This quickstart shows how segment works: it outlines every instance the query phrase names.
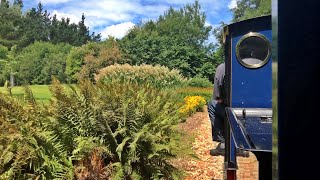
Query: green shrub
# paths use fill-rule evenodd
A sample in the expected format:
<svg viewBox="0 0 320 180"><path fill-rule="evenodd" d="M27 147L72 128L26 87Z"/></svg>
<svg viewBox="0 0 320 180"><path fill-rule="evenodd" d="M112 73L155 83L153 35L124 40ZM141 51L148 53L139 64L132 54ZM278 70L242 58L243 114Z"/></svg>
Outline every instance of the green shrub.
<svg viewBox="0 0 320 180"><path fill-rule="evenodd" d="M88 179L180 179L182 173L172 165L170 160L175 157L180 148L177 136L181 135L175 130L175 126L180 122L179 109L181 108L172 92L132 83L119 84L114 82L108 83L100 82L94 85L90 81L81 82L78 87L70 86L67 91L58 81L54 80L50 89L53 96L49 105L37 104L31 92L27 87L24 100L19 100L0 93L0 129L4 130L0 133L0 179L73 179L82 177Z"/></svg>
<svg viewBox="0 0 320 180"><path fill-rule="evenodd" d="M46 128L48 124L55 122L48 115L45 108L37 104L29 88L26 89L23 99L19 100L0 93L0 127L1 131L0 136L0 179L51 179L63 177L66 179L72 179L73 175L73 169L71 161L67 157L67 152L53 132Z"/></svg>
<svg viewBox="0 0 320 180"><path fill-rule="evenodd" d="M112 178L117 179L137 178L138 177L145 179L172 178L179 175L179 171L170 164L169 160L175 157L173 151L177 146L172 139L175 135L174 126L180 122L178 102L174 100L174 95L169 92L133 83L127 83L123 84L114 82L108 83L98 83L94 85L89 82L82 82L78 88L72 92L68 93L61 90L62 86L57 85L53 86L52 91L55 98L51 105L54 109L55 118L59 122L54 129L68 136L61 136L65 146L69 148L68 152L75 152L71 143L78 137L93 137L103 140L102 147L108 147L106 151L102 153L105 167L110 170ZM83 151L90 152L90 149Z"/></svg>
<svg viewBox="0 0 320 180"><path fill-rule="evenodd" d="M0 60L5 59L6 59L9 52L7 47L4 46L0 44Z"/></svg>
<svg viewBox="0 0 320 180"><path fill-rule="evenodd" d="M186 84L186 79L180 74L178 70L171 70L164 66L156 65L158 66L145 65L145 64L138 66L132 66L128 64L121 65L117 64L116 65L112 65L102 69L99 72L95 77L96 81L114 82L118 82L122 83L126 82L137 83L141 85L148 84L154 87L161 88L169 88L180 87Z"/></svg>
<svg viewBox="0 0 320 180"><path fill-rule="evenodd" d="M204 88L213 87L213 85L209 80L209 79L202 77L194 77L190 79L187 84L189 85L187 86L194 87L199 87Z"/></svg>
<svg viewBox="0 0 320 180"><path fill-rule="evenodd" d="M25 48L16 56L15 61L16 65L14 65L14 71L16 71L15 80L15 85L30 84L38 84L36 85L45 84L50 84L51 80L53 75L54 76L63 82L66 82L67 75L65 73L65 64L67 56L72 47L71 45L62 43L57 44L53 44L49 42L43 42L39 41L41 42L36 42L30 45Z"/></svg>

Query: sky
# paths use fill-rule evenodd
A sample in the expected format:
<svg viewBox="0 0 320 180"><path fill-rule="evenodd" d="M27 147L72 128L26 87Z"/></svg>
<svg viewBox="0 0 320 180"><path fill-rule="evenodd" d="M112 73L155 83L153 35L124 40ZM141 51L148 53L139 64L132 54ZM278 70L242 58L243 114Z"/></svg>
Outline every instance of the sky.
<svg viewBox="0 0 320 180"><path fill-rule="evenodd" d="M69 17L72 24L73 23L78 23L81 19L83 12L85 16L85 24L89 29L90 33L95 32L94 34L101 33L102 39L106 38L110 35L121 39L127 32L131 28L136 24L150 19L155 20L167 10L168 10L170 6L175 9L179 9L188 3L190 4L194 3L194 0L23 0L24 5L23 10L25 12L33 7L37 7L37 4L41 1L45 10L47 10L52 15L56 14L58 19ZM206 24L210 25L214 28L218 26L221 21L227 23L231 23L232 15L230 9L236 6L236 0L199 0L202 12L205 12L206 16ZM211 32L208 42L216 42Z"/></svg>

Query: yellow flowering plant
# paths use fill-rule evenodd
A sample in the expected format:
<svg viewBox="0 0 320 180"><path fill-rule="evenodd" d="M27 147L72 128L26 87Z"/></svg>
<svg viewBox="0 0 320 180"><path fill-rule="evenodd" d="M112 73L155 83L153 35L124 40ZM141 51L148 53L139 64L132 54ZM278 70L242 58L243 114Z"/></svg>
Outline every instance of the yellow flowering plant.
<svg viewBox="0 0 320 180"><path fill-rule="evenodd" d="M203 111L203 107L206 103L206 99L201 96L186 96L184 99L185 104L182 107L179 111L181 115L185 117L189 117L190 116L196 112L198 112Z"/></svg>

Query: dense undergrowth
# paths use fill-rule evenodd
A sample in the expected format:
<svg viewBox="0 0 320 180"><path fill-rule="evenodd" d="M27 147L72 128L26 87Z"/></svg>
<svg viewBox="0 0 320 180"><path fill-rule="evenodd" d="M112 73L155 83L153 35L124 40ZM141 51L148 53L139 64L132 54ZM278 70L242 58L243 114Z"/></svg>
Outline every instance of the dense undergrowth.
<svg viewBox="0 0 320 180"><path fill-rule="evenodd" d="M0 152L0 179L99 179L178 179L183 174L170 163L170 159L175 158L178 152L183 153L179 148L178 132L175 127L180 121L178 100L171 91L165 91L135 84L103 83L92 84L88 81L81 82L77 88L72 87L67 91L56 79L50 88L53 97L48 105L37 104L30 89L26 88L25 96L22 101L0 93L0 127L1 131L0 140L0 148L4 150Z"/></svg>

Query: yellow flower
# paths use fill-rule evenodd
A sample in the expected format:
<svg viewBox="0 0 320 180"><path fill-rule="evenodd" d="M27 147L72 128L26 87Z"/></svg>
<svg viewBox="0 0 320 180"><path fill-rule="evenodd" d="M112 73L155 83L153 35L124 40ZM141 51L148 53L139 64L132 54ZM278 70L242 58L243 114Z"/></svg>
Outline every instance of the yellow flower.
<svg viewBox="0 0 320 180"><path fill-rule="evenodd" d="M184 105L179 111L181 114L186 116L190 116L194 113L198 111L202 111L202 109L206 102L204 98L200 96L186 96L184 99L185 103Z"/></svg>

